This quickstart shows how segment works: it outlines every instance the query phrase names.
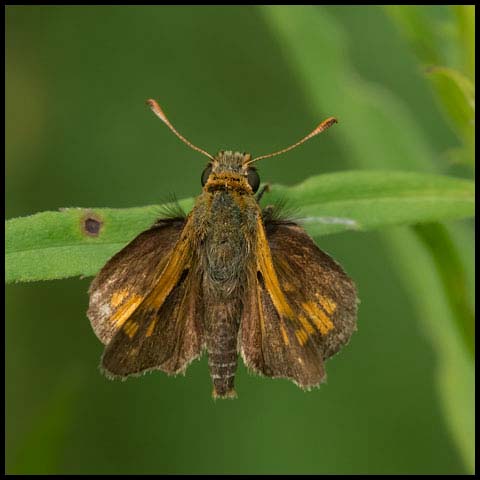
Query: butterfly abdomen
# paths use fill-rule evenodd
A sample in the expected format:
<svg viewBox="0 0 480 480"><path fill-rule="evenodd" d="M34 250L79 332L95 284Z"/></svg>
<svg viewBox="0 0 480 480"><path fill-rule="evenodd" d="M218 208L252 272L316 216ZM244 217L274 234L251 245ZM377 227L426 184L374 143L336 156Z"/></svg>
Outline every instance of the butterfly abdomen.
<svg viewBox="0 0 480 480"><path fill-rule="evenodd" d="M220 303L220 304L209 306L208 311L207 341L208 363L213 385L213 397L235 397L234 382L235 374L237 367L237 340L239 327L236 315L238 311L237 299L233 298L229 301Z"/></svg>

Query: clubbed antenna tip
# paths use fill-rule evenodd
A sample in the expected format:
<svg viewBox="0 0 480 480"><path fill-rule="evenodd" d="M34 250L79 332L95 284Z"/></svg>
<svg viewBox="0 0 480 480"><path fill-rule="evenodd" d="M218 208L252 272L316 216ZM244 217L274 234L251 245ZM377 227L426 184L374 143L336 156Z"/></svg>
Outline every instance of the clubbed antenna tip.
<svg viewBox="0 0 480 480"><path fill-rule="evenodd" d="M215 158L210 154L204 150L196 146L190 142L177 131L170 122L160 106L156 101L152 99L147 99L146 103L151 109L155 115L163 121L178 138L188 146L193 149L201 153L206 156L212 160Z"/></svg>

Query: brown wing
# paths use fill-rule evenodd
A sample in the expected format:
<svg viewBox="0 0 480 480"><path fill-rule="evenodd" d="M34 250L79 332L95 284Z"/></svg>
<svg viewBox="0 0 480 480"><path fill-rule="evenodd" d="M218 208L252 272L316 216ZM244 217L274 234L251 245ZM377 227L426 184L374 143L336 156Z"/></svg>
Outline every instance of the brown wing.
<svg viewBox="0 0 480 480"><path fill-rule="evenodd" d="M108 376L115 377L123 377L142 373L148 370L159 369L171 374L183 373L191 361L201 355L204 345L203 322L203 304L200 287L201 277L194 267L184 271L179 281L163 301L158 297L162 295L162 290L154 290L128 319L106 348L102 358L101 367Z"/></svg>
<svg viewBox="0 0 480 480"><path fill-rule="evenodd" d="M108 344L114 335L152 289L159 276L162 272L185 225L185 220L181 219L160 220L150 229L140 234L125 247L108 261L92 282L89 289L90 299L87 315L97 336L104 344Z"/></svg>
<svg viewBox="0 0 480 480"><path fill-rule="evenodd" d="M303 229L293 223L279 222L268 222L265 230L259 221L256 263L249 271L249 286L241 323L241 351L246 365L259 373L269 376L290 378L303 389L318 385L325 377L323 361L338 351L349 339L356 327L356 317L357 299L354 284L335 261L319 249Z"/></svg>
<svg viewBox="0 0 480 480"><path fill-rule="evenodd" d="M195 269L194 253L189 243L188 220L162 220L149 230L141 234L110 260L93 281L90 290L90 303L88 314L97 336L107 345L102 360L102 367L107 375L123 377L157 367L172 374L183 371L191 360L200 355L203 343L201 319L202 302L198 275Z"/></svg>

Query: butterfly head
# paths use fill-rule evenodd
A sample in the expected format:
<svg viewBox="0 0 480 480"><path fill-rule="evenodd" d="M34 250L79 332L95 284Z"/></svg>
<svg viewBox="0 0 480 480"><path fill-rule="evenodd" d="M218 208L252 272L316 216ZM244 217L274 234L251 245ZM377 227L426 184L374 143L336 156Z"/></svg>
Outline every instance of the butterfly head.
<svg viewBox="0 0 480 480"><path fill-rule="evenodd" d="M252 159L250 154L228 151L220 151L208 164L202 173L201 180L202 185L206 191L224 190L232 189L246 193L254 193L258 190L260 183L260 179L255 167L248 164Z"/></svg>

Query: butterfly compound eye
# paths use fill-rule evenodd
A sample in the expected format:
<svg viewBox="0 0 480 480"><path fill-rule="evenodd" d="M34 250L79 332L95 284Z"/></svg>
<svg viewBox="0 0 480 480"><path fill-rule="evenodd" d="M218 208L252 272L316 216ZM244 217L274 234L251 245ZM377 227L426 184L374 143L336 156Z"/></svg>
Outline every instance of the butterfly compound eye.
<svg viewBox="0 0 480 480"><path fill-rule="evenodd" d="M210 175L212 171L212 166L210 165L208 165L204 170L202 173L201 180L202 187L206 184Z"/></svg>
<svg viewBox="0 0 480 480"><path fill-rule="evenodd" d="M258 174L256 170L252 168L250 168L247 173L247 179L249 184L253 191L253 193L256 193L259 187L260 183L260 179Z"/></svg>

